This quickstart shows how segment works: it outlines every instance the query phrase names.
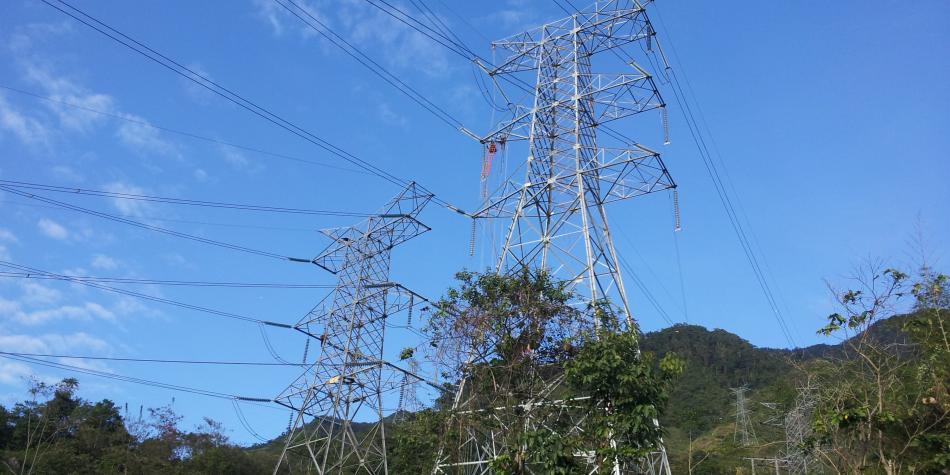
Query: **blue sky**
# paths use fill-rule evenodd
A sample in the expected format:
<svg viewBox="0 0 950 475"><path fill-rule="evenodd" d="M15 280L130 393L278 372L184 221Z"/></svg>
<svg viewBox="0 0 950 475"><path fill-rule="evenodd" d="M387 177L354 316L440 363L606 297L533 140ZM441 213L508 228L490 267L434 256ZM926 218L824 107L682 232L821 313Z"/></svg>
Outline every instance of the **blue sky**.
<svg viewBox="0 0 950 475"><path fill-rule="evenodd" d="M653 19L668 54L676 53L703 112L796 341L804 346L822 341L813 332L833 309L824 279L839 283L866 256L882 257L897 265L912 266L908 243L919 221L935 260L945 255L950 238L948 177L950 66L947 2L661 2ZM60 107L0 88L0 179L197 199L362 212L372 212L399 190L348 165L125 49L39 2L12 2L0 20L0 84L161 126L326 164L332 167L301 163L200 141L96 114ZM468 210L478 205L480 146L443 124L266 0L229 2L78 2L87 12L383 169L421 183L442 198ZM677 235L683 272L677 267L669 194L662 193L610 205L616 244L674 321L686 321L679 285L682 277L689 322L730 330L760 346L788 346L755 281L678 110L671 109L671 146L660 145L658 120L633 122L625 132L660 150L678 185L684 230ZM67 283L0 279L0 351L139 357L272 361L257 327ZM280 262L152 233L6 194L0 197L0 259L55 272L135 278L333 284L333 277L313 266ZM492 115L476 86L471 65L357 0L308 2L319 17L476 132L488 130ZM327 244L316 229L353 223L354 218L263 214L51 194L56 199L206 237L294 256L313 256ZM488 266L481 253L469 258L469 221L432 204L421 219L434 230L396 249L392 278L431 297L441 295L455 270ZM454 2L427 2L476 52L490 58L488 42L564 15L552 2L542 1ZM295 369L195 367L86 362L91 368L245 396L273 397L295 377ZM326 293L318 289L298 290L129 287L149 294L277 321L294 323ZM237 441L250 443L229 402L82 376L82 396L93 399L108 396L134 409L173 403L194 425L203 414L226 422ZM67 374L0 359L0 398L4 404L25 396L23 377L57 378ZM270 438L286 426L286 412L247 404L244 410L254 430ZM632 306L646 331L667 325L629 281ZM268 335L281 356L299 359L303 341L273 329Z"/></svg>

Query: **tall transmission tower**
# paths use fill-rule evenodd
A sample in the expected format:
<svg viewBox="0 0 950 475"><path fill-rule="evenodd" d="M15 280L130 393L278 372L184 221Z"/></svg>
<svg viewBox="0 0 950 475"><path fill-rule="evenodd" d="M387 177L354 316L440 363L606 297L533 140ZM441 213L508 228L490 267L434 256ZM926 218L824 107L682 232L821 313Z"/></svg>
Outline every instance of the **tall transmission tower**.
<svg viewBox="0 0 950 475"><path fill-rule="evenodd" d="M400 382L422 380L420 376L384 359L384 336L388 320L426 299L389 280L392 247L430 230L416 218L433 195L415 183L411 184L387 204L380 213L357 225L323 231L333 242L311 262L338 276L338 283L333 292L310 312L294 327L319 344L319 352L314 363L274 400L296 412L288 432L283 451L274 471L275 475L292 452L301 453L308 460L307 464L321 474L342 473L387 473L383 399L385 392L400 390ZM355 432L353 421L369 421L374 423L368 430Z"/></svg>
<svg viewBox="0 0 950 475"><path fill-rule="evenodd" d="M633 322L608 223L606 203L676 187L658 152L636 142L618 140L615 132L599 133L608 123L651 110L666 110L652 74L623 47L638 44L651 49L654 32L643 6L637 0L613 0L596 3L588 10L494 43L493 48L510 53L489 73L491 77L527 73L534 76L534 97L532 105L516 105L511 119L501 123L482 140L490 145L527 141L528 151L524 169L504 178L493 198L475 215L480 218L505 218L510 220L498 255L498 271L527 267L551 270L556 276L571 283L582 304L608 299L621 308L629 325ZM627 56L627 72L604 74L592 72L592 60L610 50ZM616 146L603 146L610 139Z"/></svg>
<svg viewBox="0 0 950 475"><path fill-rule="evenodd" d="M749 446L757 443L753 425L751 421L750 414L747 404L747 399L746 394L749 390L748 386L743 386L736 388L731 388L736 398L736 417L734 437L734 441L738 443L742 446Z"/></svg>
<svg viewBox="0 0 950 475"><path fill-rule="evenodd" d="M493 43L493 48L506 54L495 67L486 70L491 78L507 76L511 82L534 83L532 104L509 105L513 117L502 122L482 139L491 157L497 145L509 151L520 142L528 145L525 164L493 186L495 191L475 217L488 220L509 221L498 249L496 268L501 273L543 269L569 284L577 299L573 304L582 308L608 299L622 314L628 328L635 328L608 222L606 204L676 187L658 152L613 132L608 123L653 110L660 110L666 126L665 105L646 64L651 61L654 31L642 3L636 0L605 0L570 16ZM585 418L567 401L553 399L563 378L558 376L545 379L535 398L516 405L469 407L472 390L462 378L452 407L461 431L459 447L439 450L435 473L491 474L490 463L502 454L506 444L518 443L507 439L507 428L514 424L574 432ZM662 443L658 451L638 461L612 461L613 473L671 473ZM602 53L610 51L623 60L626 72L610 74L593 73L595 61L613 60ZM483 411L494 412L494 428L465 425L465 416ZM540 404L557 405L554 416L538 414ZM596 470L597 462L590 451L576 454ZM483 172L491 166L483 163Z"/></svg>

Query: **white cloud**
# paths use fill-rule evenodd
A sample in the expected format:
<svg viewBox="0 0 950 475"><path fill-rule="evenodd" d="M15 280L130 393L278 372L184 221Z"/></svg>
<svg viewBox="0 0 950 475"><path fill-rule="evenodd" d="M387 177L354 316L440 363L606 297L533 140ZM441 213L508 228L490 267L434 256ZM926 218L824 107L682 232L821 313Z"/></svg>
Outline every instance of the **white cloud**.
<svg viewBox="0 0 950 475"><path fill-rule="evenodd" d="M180 254L176 253L167 253L162 256L162 260L166 263L166 265L183 269L193 270L197 267L189 260Z"/></svg>
<svg viewBox="0 0 950 475"><path fill-rule="evenodd" d="M30 376L32 372L29 366L23 363L6 360L0 360L0 383L7 385L12 385L22 383L24 379Z"/></svg>
<svg viewBox="0 0 950 475"><path fill-rule="evenodd" d="M69 232L65 227L54 221L47 218L43 218L38 221L37 225L42 233L51 238L59 240L64 240L69 238Z"/></svg>
<svg viewBox="0 0 950 475"><path fill-rule="evenodd" d="M285 30L282 19L285 11L281 7L271 0L254 0L254 4L258 7L258 15L267 23L271 26L272 30L275 35L282 35Z"/></svg>
<svg viewBox="0 0 950 475"><path fill-rule="evenodd" d="M448 53L445 48L382 11L360 0L326 1L328 0L298 2L307 12L378 61L388 63L388 67L407 68L423 71L430 75L444 75L449 69ZM260 18L269 25L277 37L288 31L296 31L304 38L315 38L327 53L332 51L333 46L309 26L282 8L268 0L255 0ZM395 6L405 11L410 10L396 1ZM450 20L442 18L446 23Z"/></svg>
<svg viewBox="0 0 950 475"><path fill-rule="evenodd" d="M75 182L81 182L85 181L85 177L81 174L77 172L72 168L68 166L62 165L56 165L49 170L59 178L66 181Z"/></svg>
<svg viewBox="0 0 950 475"><path fill-rule="evenodd" d="M113 206L122 214L126 216L135 216L140 217L146 214L152 208L147 202L129 199L117 198L111 200ZM145 195L147 191L142 188L125 182L113 182L104 186L105 190L112 193L131 195Z"/></svg>
<svg viewBox="0 0 950 475"><path fill-rule="evenodd" d="M0 245L0 259L5 260L10 260L11 258L10 254L8 250L4 245Z"/></svg>
<svg viewBox="0 0 950 475"><path fill-rule="evenodd" d="M28 281L21 285L23 292L22 301L36 305L50 305L60 300L61 294L58 290L51 288L36 282Z"/></svg>
<svg viewBox="0 0 950 475"><path fill-rule="evenodd" d="M57 320L74 320L87 321L97 319L109 321L115 321L115 314L98 303L92 302L86 302L80 305L65 305L39 310L24 310L20 303L0 298L0 314L5 318L27 325L36 325Z"/></svg>
<svg viewBox="0 0 950 475"><path fill-rule="evenodd" d="M48 146L50 133L47 127L38 120L21 113L13 108L6 100L4 96L0 95L0 130L8 132L14 136L21 142L26 145L35 146Z"/></svg>
<svg viewBox="0 0 950 475"><path fill-rule="evenodd" d="M118 268L118 261L111 257L101 254L96 254L93 258L91 264L92 267L100 269L111 270Z"/></svg>
<svg viewBox="0 0 950 475"><path fill-rule="evenodd" d="M0 228L0 241L15 243L19 242L18 237L10 231L6 229Z"/></svg>
<svg viewBox="0 0 950 475"><path fill-rule="evenodd" d="M138 152L171 157L176 158L181 158L181 154L177 147L171 142L164 139L158 129L151 127L148 121L141 117L130 114L123 114L123 116L136 122L125 121L116 129L116 137L126 146Z"/></svg>
<svg viewBox="0 0 950 475"><path fill-rule="evenodd" d="M249 173L257 173L263 170L264 166L258 162L251 160L245 155L234 148L221 145L222 146L218 146L218 150L224 160L235 169Z"/></svg>
<svg viewBox="0 0 950 475"><path fill-rule="evenodd" d="M83 332L68 334L60 334L52 333L40 335L12 334L0 335L0 347L5 351L21 353L54 353L78 350L90 350L98 352L108 350L112 347L103 340Z"/></svg>
<svg viewBox="0 0 950 475"><path fill-rule="evenodd" d="M377 108L378 115L383 122L393 125L404 127L407 123L407 119L393 110L386 102L379 102Z"/></svg>
<svg viewBox="0 0 950 475"><path fill-rule="evenodd" d="M193 173L194 179L200 182L204 182L208 180L208 175L206 171L200 168L197 168Z"/></svg>
<svg viewBox="0 0 950 475"><path fill-rule="evenodd" d="M90 132L97 124L105 120L104 116L85 108L110 113L115 113L114 99L109 95L90 92L65 77L54 75L49 69L39 66L33 62L28 62L25 66L25 77L30 81L44 89L49 96L56 101L72 104L80 107L72 107L54 102L45 102L46 106L56 115L62 128L82 133Z"/></svg>

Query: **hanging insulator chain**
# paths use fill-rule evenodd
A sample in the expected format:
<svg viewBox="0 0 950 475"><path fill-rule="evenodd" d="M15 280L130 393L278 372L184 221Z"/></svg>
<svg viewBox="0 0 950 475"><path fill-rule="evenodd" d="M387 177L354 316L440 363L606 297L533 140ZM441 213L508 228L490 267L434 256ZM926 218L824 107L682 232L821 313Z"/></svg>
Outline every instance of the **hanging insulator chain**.
<svg viewBox="0 0 950 475"><path fill-rule="evenodd" d="M409 299L408 315L407 320L407 325L410 326L412 325L412 321L414 302L414 297L411 293Z"/></svg>
<svg viewBox="0 0 950 475"><path fill-rule="evenodd" d="M681 222L679 205L678 198L678 192L674 187L673 192L674 230L677 232L681 230Z"/></svg>
<svg viewBox="0 0 950 475"><path fill-rule="evenodd" d="M306 364L307 362L308 355L310 343L310 339L308 337L305 343L305 348L303 353L302 364Z"/></svg>
<svg viewBox="0 0 950 475"><path fill-rule="evenodd" d="M469 251L470 256L474 256L476 239L476 232L477 232L475 219L472 219L471 235L470 240L470 253Z"/></svg>
<svg viewBox="0 0 950 475"><path fill-rule="evenodd" d="M664 138L664 145L670 145L669 125L668 109L665 105L661 107L662 121L663 130Z"/></svg>

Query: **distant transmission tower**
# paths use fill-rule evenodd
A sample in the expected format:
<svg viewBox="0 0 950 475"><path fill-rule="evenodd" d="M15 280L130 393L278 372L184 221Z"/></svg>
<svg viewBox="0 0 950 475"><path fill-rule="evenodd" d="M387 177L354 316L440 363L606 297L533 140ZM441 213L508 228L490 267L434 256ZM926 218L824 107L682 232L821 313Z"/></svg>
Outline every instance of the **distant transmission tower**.
<svg viewBox="0 0 950 475"><path fill-rule="evenodd" d="M742 446L748 446L756 444L757 441L747 405L747 399L746 394L749 390L748 386L743 386L736 388L731 388L736 398L736 416L734 440Z"/></svg>
<svg viewBox="0 0 950 475"><path fill-rule="evenodd" d="M396 414L397 420L403 420L410 415L425 408L418 396L418 387L421 381L416 375L419 373L419 362L415 359L411 357L406 360L408 373L403 374Z"/></svg>
<svg viewBox="0 0 950 475"><path fill-rule="evenodd" d="M430 230L416 218L434 195L413 183L387 204L382 212L367 219L359 225L322 231L334 242L311 262L339 276L334 292L294 327L319 343L319 352L314 363L274 400L296 411L280 458L274 470L275 475L292 452L302 454L318 474L387 473L383 399L383 392L399 390L399 381L423 379L410 371L384 360L383 347L387 319L425 300L389 279L391 250L395 246ZM354 432L353 421L376 423L368 431Z"/></svg>
<svg viewBox="0 0 950 475"><path fill-rule="evenodd" d="M813 473L818 469L816 457L812 453L804 444L807 439L812 436L811 423L811 418L818 401L817 388L809 381L799 388L799 393L796 399L795 406L791 408L785 417L786 450L784 456L790 474L804 474Z"/></svg>
<svg viewBox="0 0 950 475"><path fill-rule="evenodd" d="M610 231L605 204L671 188L674 183L658 153L611 130L609 123L651 110L660 110L666 127L665 105L646 64L652 61L655 34L642 3L636 0L613 0L601 2L568 17L493 43L493 48L506 54L488 74L491 78L501 77L533 86L533 102L529 105L510 105L512 116L483 138L490 161L496 147L505 146L507 152L520 142L528 144L525 165L490 187L496 190L476 216L488 220L498 219L509 222L498 252L498 272L544 269L571 286L580 308L607 299L617 307L630 330L635 327ZM538 402L526 401L518 407L486 408L467 407L466 380L461 380L452 410L461 415L485 410L514 415L494 429L462 427L460 446L450 454L444 447L437 460L436 473L491 474L490 463L502 453L507 441L505 423L546 427L546 422L532 414ZM636 462L612 461L614 473L671 473L663 445L657 452ZM602 53L610 51L623 60L628 72L612 74L593 73L593 61L617 60ZM539 393L540 399L554 393L562 378L552 378ZM576 455L593 463L593 457L587 452ZM562 414L572 410L565 405Z"/></svg>

